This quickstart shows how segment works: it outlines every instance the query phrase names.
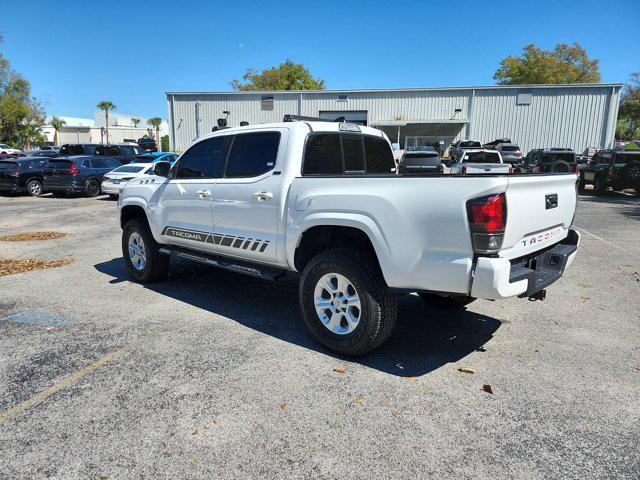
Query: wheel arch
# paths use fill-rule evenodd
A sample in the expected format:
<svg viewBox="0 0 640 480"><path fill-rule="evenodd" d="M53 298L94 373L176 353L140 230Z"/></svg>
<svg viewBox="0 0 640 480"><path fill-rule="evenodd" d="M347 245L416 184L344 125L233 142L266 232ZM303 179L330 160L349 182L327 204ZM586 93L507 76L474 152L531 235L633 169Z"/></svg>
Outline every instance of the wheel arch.
<svg viewBox="0 0 640 480"><path fill-rule="evenodd" d="M123 229L127 222L135 218L139 218L147 224L147 226L151 227L147 215L145 208L141 205L136 203L129 203L129 204L122 206L120 210L120 225Z"/></svg>

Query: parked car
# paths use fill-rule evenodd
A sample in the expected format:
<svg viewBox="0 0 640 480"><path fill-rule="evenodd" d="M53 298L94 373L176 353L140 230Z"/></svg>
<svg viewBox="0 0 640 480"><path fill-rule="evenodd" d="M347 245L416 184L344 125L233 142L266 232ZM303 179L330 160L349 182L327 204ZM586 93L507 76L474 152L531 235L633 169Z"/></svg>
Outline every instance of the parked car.
<svg viewBox="0 0 640 480"><path fill-rule="evenodd" d="M517 144L511 143L501 143L495 146L495 150L499 152L503 161L510 164L515 167L518 164L522 162L523 158L523 154L520 148Z"/></svg>
<svg viewBox="0 0 640 480"><path fill-rule="evenodd" d="M19 157L47 157L51 158L56 157L59 155L58 151L49 149L45 150L39 149L33 149L35 150L30 150L22 152L16 155Z"/></svg>
<svg viewBox="0 0 640 480"><path fill-rule="evenodd" d="M465 150L461 158L450 165L450 174L483 174L490 173L494 174L501 173L513 173L513 167L509 164L502 161L501 155L497 150L477 149L475 150Z"/></svg>
<svg viewBox="0 0 640 480"><path fill-rule="evenodd" d="M137 156L135 160L138 163L154 163L160 161L167 161L172 163L176 161L178 157L178 154L171 152L150 152L152 153L147 153Z"/></svg>
<svg viewBox="0 0 640 480"><path fill-rule="evenodd" d="M362 355L381 345L394 330L397 308L395 292L417 292L426 302L458 309L479 298L495 300L510 297L543 299L546 287L557 280L575 257L580 234L571 227L576 208L575 175L521 176L515 178L504 175L397 176L391 145L383 132L369 127L337 122L292 122L230 128L203 135L180 157L172 169L167 161L154 164L154 177L129 180L117 201L124 260L131 277L142 284L163 279L168 270L172 255L269 280L277 280L289 271L300 272L299 300L303 318L309 329L324 346L343 355Z"/></svg>
<svg viewBox="0 0 640 480"><path fill-rule="evenodd" d="M118 161L122 165L127 164L135 160L137 156L141 155L145 152L140 147L133 145L125 145L101 145L96 148L94 155L110 157Z"/></svg>
<svg viewBox="0 0 640 480"><path fill-rule="evenodd" d="M144 150L146 152L154 152L158 151L157 144L154 138L148 136L144 136L137 140L137 142L138 146Z"/></svg>
<svg viewBox="0 0 640 480"><path fill-rule="evenodd" d="M589 163L581 168L578 186L579 191L584 191L586 184L592 184L597 194L604 194L610 187L614 190L622 190L630 188L635 189L636 193L640 195L640 151L627 151L606 149L596 152Z"/></svg>
<svg viewBox="0 0 640 480"><path fill-rule="evenodd" d="M463 155L466 150L475 149L482 149L482 145L479 141L460 140L451 145L449 149L449 156L451 160L457 160Z"/></svg>
<svg viewBox="0 0 640 480"><path fill-rule="evenodd" d="M110 198L114 199L117 198L128 181L134 178L146 176L153 167L154 163L132 163L120 166L104 175L101 187L102 192L108 194Z"/></svg>
<svg viewBox="0 0 640 480"><path fill-rule="evenodd" d="M399 173L404 174L414 174L443 173L443 164L439 154L432 149L422 151L418 150L412 151L405 151L400 160L398 166Z"/></svg>
<svg viewBox="0 0 640 480"><path fill-rule="evenodd" d="M577 164L575 153L572 149L564 148L547 148L543 149L535 149L530 151L519 166L524 173L561 173L576 172Z"/></svg>
<svg viewBox="0 0 640 480"><path fill-rule="evenodd" d="M50 159L43 172L43 186L45 192L51 192L57 195L64 195L75 192L84 194L90 197L94 197L100 194L102 181L105 174L120 166L119 162L113 158L94 156L73 156L69 157L61 157Z"/></svg>
<svg viewBox="0 0 640 480"><path fill-rule="evenodd" d="M43 171L48 163L49 158L41 157L21 157L9 159L0 159L0 191L12 193L25 192L32 196L37 196L43 193Z"/></svg>
<svg viewBox="0 0 640 480"><path fill-rule="evenodd" d="M100 144L63 144L59 151L59 155L62 156L90 155L95 155L96 148L100 146Z"/></svg>
<svg viewBox="0 0 640 480"><path fill-rule="evenodd" d="M18 154L22 151L21 150L10 147L9 145L0 143L0 153L8 154L11 155Z"/></svg>
<svg viewBox="0 0 640 480"><path fill-rule="evenodd" d="M501 144L510 144L512 143L511 139L507 138L499 138L487 143L483 144L482 148L493 150L497 149L497 146Z"/></svg>

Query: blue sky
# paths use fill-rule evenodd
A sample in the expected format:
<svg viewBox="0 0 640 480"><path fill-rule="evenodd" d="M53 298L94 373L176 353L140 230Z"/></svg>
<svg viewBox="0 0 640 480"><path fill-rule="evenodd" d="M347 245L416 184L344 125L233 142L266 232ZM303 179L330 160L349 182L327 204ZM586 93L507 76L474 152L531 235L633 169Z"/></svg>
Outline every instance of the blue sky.
<svg viewBox="0 0 640 480"><path fill-rule="evenodd" d="M501 57L520 54L522 47L530 42L549 50L559 43L580 42L591 58L599 59L603 82L626 82L633 71L640 71L640 16L637 1L575 1L495 2L450 1L320 1L313 2L181 1L56 1L2 0L1 50L14 68L31 81L34 95L48 102L49 114L89 117L99 100L112 100L122 113L166 117L166 91L228 91L232 78L240 78L247 67L266 68L288 59L304 63L332 89L491 85Z"/></svg>

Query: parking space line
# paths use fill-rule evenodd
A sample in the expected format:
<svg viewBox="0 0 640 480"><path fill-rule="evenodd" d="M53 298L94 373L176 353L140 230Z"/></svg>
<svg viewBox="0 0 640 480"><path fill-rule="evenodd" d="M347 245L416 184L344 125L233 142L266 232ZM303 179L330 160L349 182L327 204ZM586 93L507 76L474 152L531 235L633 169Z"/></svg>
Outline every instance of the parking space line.
<svg viewBox="0 0 640 480"><path fill-rule="evenodd" d="M5 411L0 413L0 423L20 413L37 405L53 395L73 385L86 376L99 368L120 357L124 354L135 349L145 341L155 336L175 322L177 317L164 323L157 328L150 331L110 353L102 357L90 365L80 370L75 372L59 382L44 390L38 393L32 397Z"/></svg>
<svg viewBox="0 0 640 480"><path fill-rule="evenodd" d="M613 243L599 236L588 231L582 227L577 227L579 231L585 233L590 236L591 236L617 249L640 260L640 256L637 255L624 249Z"/></svg>

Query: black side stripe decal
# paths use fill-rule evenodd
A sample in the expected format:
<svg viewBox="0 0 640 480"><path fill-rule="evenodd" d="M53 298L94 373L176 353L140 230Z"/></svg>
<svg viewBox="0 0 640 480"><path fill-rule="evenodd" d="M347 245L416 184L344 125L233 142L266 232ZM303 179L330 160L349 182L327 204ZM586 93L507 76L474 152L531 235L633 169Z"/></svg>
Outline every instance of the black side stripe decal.
<svg viewBox="0 0 640 480"><path fill-rule="evenodd" d="M247 238L239 236L203 232L187 229L165 226L162 231L162 235L169 236L218 245L226 247L241 249L255 251L263 254L271 242L267 240L263 241L260 239Z"/></svg>

